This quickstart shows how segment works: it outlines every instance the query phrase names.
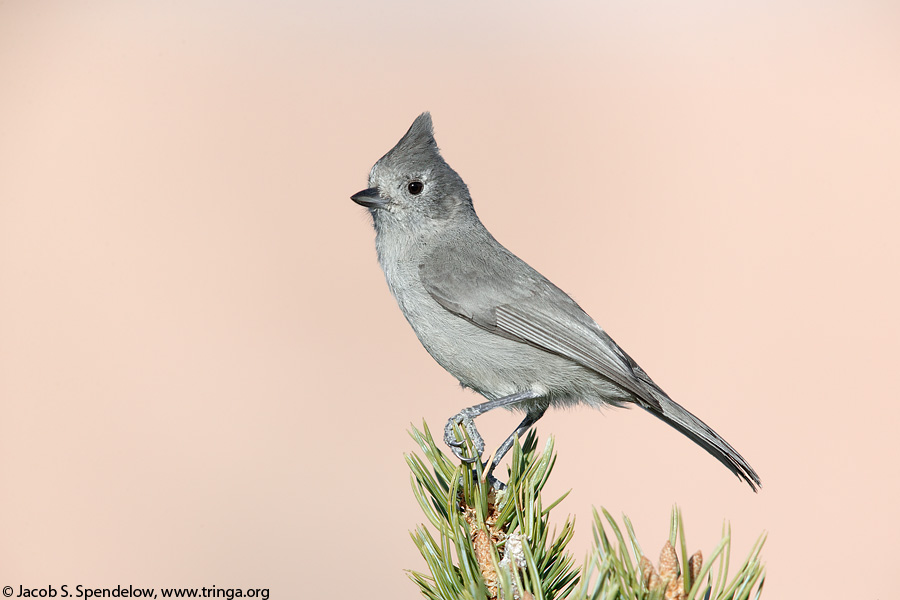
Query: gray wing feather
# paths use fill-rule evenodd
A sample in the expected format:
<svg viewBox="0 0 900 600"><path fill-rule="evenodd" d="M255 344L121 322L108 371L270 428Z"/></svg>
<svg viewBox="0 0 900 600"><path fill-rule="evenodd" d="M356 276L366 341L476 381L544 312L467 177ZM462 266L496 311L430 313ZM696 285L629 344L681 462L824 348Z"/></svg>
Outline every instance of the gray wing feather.
<svg viewBox="0 0 900 600"><path fill-rule="evenodd" d="M650 405L657 405L656 400L649 394L635 373L633 361L616 344L570 297L525 263L507 251L496 254L496 261L479 260L476 264L466 259L465 253L448 254L432 252L419 267L420 279L431 297L445 309L488 331L563 357L594 371ZM518 262L521 266L510 268L509 262Z"/></svg>
<svg viewBox="0 0 900 600"><path fill-rule="evenodd" d="M501 305L495 311L495 320L497 328L514 335L524 341L571 360L598 373L639 397L643 397L647 393L638 387L637 378L632 367L620 354L620 350L612 339L596 326L586 330L584 324L570 319L568 323L549 315L532 310L529 305Z"/></svg>

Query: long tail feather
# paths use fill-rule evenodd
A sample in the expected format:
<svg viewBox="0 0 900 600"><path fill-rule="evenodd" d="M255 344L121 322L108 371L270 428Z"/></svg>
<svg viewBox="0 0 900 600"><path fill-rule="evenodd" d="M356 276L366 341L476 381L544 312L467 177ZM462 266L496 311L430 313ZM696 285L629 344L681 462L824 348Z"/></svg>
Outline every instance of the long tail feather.
<svg viewBox="0 0 900 600"><path fill-rule="evenodd" d="M657 403L651 404L641 403L642 408L673 427L688 437L704 449L750 486L755 493L761 485L760 478L754 470L747 462L733 447L711 428L698 418L656 388L652 390L652 394Z"/></svg>

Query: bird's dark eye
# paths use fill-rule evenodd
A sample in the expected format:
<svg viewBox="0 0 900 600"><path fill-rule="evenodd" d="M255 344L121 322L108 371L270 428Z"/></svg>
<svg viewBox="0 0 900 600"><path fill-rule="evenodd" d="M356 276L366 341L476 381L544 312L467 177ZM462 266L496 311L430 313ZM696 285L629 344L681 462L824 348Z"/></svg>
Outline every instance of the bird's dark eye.
<svg viewBox="0 0 900 600"><path fill-rule="evenodd" d="M408 183L407 188L410 194L414 195L418 195L423 191L424 187L423 183L419 181L412 181Z"/></svg>

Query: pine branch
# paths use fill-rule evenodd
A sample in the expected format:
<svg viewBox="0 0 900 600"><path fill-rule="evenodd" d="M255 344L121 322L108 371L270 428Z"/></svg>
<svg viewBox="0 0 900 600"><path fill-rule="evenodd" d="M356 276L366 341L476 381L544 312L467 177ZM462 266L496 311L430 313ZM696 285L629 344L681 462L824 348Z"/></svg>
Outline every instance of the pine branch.
<svg viewBox="0 0 900 600"><path fill-rule="evenodd" d="M421 431L413 427L410 432L426 459L414 454L407 455L413 492L431 528L420 524L411 535L426 562L428 572L408 571L424 597L433 600L619 600L745 600L761 596L766 568L759 558L766 535L761 535L733 577L729 580L731 525L723 525L723 536L706 561L698 550L688 559L684 525L679 507L673 508L669 535L656 566L643 554L630 520L623 515L624 531L604 508L593 513L594 545L580 569L566 548L574 533L574 522L567 518L558 532L550 529L550 512L565 498L565 494L544 508L541 493L555 464L554 439L549 438L542 452L537 451L537 437L533 430L513 448L509 479L503 490L488 483L479 461L472 467L452 461L437 446L426 424ZM675 549L681 549L681 563Z"/></svg>

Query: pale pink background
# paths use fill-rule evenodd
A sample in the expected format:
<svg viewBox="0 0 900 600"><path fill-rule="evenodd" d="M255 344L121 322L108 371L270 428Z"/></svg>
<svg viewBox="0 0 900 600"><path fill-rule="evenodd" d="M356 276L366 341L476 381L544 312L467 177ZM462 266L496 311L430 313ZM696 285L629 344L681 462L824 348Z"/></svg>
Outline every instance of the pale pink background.
<svg viewBox="0 0 900 600"><path fill-rule="evenodd" d="M691 546L710 551L725 517L733 523L735 553L743 555L761 530L769 531L767 598L896 597L896 541L900 530L899 435L900 9L895 2L461 2L42 2L0 1L0 585L269 587L273 598L347 597L416 598L403 570L425 567L407 534L422 518L411 493L403 454L414 447L405 430L424 418L437 429L459 408L476 402L423 351L388 293L375 257L369 217L348 197L365 186L368 170L423 110L432 110L443 154L468 182L481 218L500 240L574 296L673 397L706 420L741 451L761 475L765 486L757 496L689 441L641 411L553 411L539 425L541 435L556 434L560 458L547 497L574 489L556 513L578 515L577 556L588 548L591 505L630 515L645 546L655 553L665 538L671 504L684 507ZM506 413L483 417L480 428L493 447L519 419Z"/></svg>

